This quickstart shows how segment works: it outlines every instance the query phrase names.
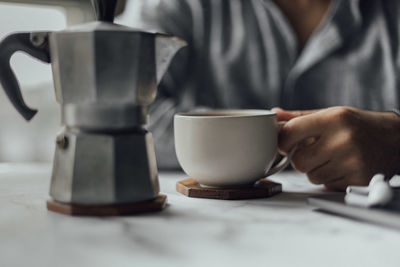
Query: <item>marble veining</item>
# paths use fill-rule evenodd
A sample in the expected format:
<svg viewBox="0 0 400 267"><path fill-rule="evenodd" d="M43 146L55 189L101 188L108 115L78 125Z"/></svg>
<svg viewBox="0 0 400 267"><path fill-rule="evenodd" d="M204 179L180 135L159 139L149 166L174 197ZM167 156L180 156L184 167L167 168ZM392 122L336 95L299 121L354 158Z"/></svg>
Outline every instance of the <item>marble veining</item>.
<svg viewBox="0 0 400 267"><path fill-rule="evenodd" d="M384 266L399 266L398 249L400 245L400 231L389 229L315 211L305 203L308 196L318 194L326 194L322 187L311 185L304 175L292 172L275 175L271 179L283 183L284 193L268 199L230 201L186 198L175 191L175 184L178 180L188 178L182 173L160 173L161 190L168 195L168 206L163 212L136 216L96 218L70 217L47 211L45 205L48 194L51 166L47 164L0 164L0 266L167 266Z"/></svg>

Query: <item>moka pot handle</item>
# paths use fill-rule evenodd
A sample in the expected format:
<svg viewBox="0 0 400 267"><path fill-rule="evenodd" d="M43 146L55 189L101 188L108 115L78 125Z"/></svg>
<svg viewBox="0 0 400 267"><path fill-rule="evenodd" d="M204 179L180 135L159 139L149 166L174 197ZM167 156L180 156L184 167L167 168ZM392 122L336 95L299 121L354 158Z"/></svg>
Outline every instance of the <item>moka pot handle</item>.
<svg viewBox="0 0 400 267"><path fill-rule="evenodd" d="M49 50L48 40L49 32L36 32L34 33L18 33L12 34L5 38L0 44L0 83L13 105L22 116L28 121L33 118L37 112L37 110L29 108L26 104L23 99L18 81L10 65L10 59L15 52L22 51L44 62L49 63L51 62Z"/></svg>

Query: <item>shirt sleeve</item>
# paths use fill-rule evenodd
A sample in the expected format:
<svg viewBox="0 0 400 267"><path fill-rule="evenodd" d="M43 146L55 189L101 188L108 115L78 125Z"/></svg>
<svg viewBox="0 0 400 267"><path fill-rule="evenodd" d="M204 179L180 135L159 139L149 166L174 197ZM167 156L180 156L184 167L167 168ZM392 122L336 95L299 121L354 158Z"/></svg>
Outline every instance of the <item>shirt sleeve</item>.
<svg viewBox="0 0 400 267"><path fill-rule="evenodd" d="M382 1L382 3L384 10L386 24L389 32L390 40L389 39L390 44L391 52L393 56L397 71L396 74L396 81L397 91L400 92L400 2L398 1ZM400 93L398 95L398 103L400 103ZM400 107L392 107L398 110Z"/></svg>

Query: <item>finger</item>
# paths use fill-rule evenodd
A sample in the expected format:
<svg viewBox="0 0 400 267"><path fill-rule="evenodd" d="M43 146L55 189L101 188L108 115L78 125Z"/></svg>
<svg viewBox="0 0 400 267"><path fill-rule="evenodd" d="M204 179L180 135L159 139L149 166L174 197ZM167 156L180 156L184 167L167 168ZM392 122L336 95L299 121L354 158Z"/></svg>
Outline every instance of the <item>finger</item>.
<svg viewBox="0 0 400 267"><path fill-rule="evenodd" d="M325 141L328 139L320 139L309 145L304 146L300 146L296 151L292 158L292 164L295 169L303 173L307 173L329 161L332 157L333 153L330 142Z"/></svg>
<svg viewBox="0 0 400 267"><path fill-rule="evenodd" d="M308 138L301 142L297 146L296 152L292 158L292 165L299 171L304 173L308 173L320 166L331 160L336 158L341 159L345 157L349 150L348 145L342 135L335 133L334 135L326 134L318 139L313 137L312 138Z"/></svg>
<svg viewBox="0 0 400 267"><path fill-rule="evenodd" d="M344 176L343 176L339 178L338 179L331 182L327 183L324 185L326 189L334 191L345 191L348 185L348 178L347 178Z"/></svg>
<svg viewBox="0 0 400 267"><path fill-rule="evenodd" d="M324 184L328 189L341 190L346 188L349 184L351 180L350 179L358 174L360 170L354 169L355 160L343 153L339 153L326 163L314 169L307 173L307 175L310 181L315 184Z"/></svg>
<svg viewBox="0 0 400 267"><path fill-rule="evenodd" d="M276 112L278 121L288 121L294 118L306 115L317 112L319 110L308 110L300 111L298 110L294 111L290 111L284 110L280 108L273 108L272 111Z"/></svg>
<svg viewBox="0 0 400 267"><path fill-rule="evenodd" d="M297 117L287 122L282 128L279 135L279 149L285 152L289 151L297 144L306 139L314 137L318 139L322 135L326 128L325 125L325 117L319 112L315 112L317 113L313 113L299 117Z"/></svg>
<svg viewBox="0 0 400 267"><path fill-rule="evenodd" d="M330 183L338 179L343 176L343 173L339 172L332 162L332 160L328 160L330 161L325 162L314 169L307 173L307 176L310 182L317 185L325 184Z"/></svg>

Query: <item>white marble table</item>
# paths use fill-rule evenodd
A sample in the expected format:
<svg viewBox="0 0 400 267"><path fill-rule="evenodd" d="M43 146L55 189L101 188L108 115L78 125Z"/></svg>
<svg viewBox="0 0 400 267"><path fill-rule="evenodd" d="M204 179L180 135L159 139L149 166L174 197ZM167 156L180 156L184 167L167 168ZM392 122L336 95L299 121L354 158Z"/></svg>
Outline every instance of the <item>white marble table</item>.
<svg viewBox="0 0 400 267"><path fill-rule="evenodd" d="M51 165L41 164L0 164L0 266L97 266L161 266L310 266L400 266L400 232L376 226L318 212L306 204L306 197L312 193L323 193L320 187L312 186L308 183L303 175L292 173L277 174L273 179L283 183L285 193L268 199L233 201L190 199L175 192L175 182L185 177L183 173L160 173L161 190L168 195L169 206L161 213L127 217L99 218L70 217L46 211L45 203L47 198Z"/></svg>

